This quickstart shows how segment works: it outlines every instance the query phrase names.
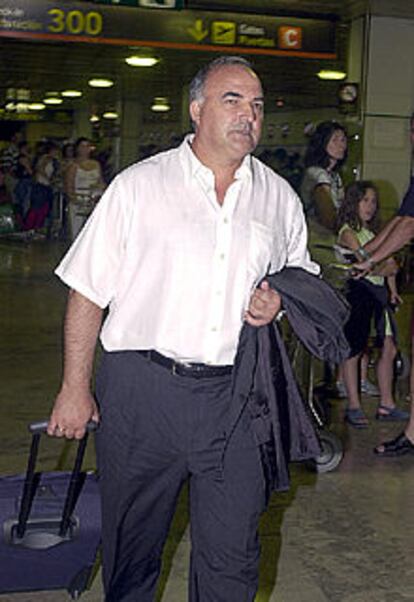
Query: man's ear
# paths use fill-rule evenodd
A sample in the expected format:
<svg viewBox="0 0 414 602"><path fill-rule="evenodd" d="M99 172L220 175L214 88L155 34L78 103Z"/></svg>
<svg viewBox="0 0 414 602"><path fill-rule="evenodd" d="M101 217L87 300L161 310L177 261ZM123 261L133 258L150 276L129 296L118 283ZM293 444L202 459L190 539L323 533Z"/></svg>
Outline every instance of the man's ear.
<svg viewBox="0 0 414 602"><path fill-rule="evenodd" d="M190 112L191 120L192 120L194 124L199 125L201 112L201 104L198 100L193 100L190 104L189 110Z"/></svg>

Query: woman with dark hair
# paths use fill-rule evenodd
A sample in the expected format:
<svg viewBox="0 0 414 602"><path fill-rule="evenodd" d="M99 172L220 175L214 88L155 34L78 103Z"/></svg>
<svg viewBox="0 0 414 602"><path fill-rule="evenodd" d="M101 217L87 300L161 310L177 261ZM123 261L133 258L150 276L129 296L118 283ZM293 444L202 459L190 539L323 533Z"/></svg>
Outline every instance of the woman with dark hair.
<svg viewBox="0 0 414 602"><path fill-rule="evenodd" d="M317 126L310 139L304 158L305 171L303 176L300 195L303 203L309 227L310 244L314 259L322 266L330 265L333 257L332 251L336 241L335 237L337 222L337 212L344 197L344 189L339 170L346 160L347 154L347 131L338 121L331 120L322 122ZM346 397L346 391L343 381L342 372L339 368L336 378L336 387L339 398ZM367 380L367 360L364 364L363 379L371 388L375 386ZM325 250L330 246L332 250Z"/></svg>
<svg viewBox="0 0 414 602"><path fill-rule="evenodd" d="M65 179L65 192L68 203L69 220L72 240L77 236L93 209L97 201L100 197L105 187L99 162L91 157L92 149L92 145L88 138L81 137L74 144L75 157L67 167Z"/></svg>
<svg viewBox="0 0 414 602"><path fill-rule="evenodd" d="M336 221L336 213L343 199L344 193L342 180L338 171L345 161L347 156L347 133L345 128L336 121L326 121L319 124L311 137L304 159L305 171L301 188L301 196L307 214L315 218L323 226L331 231L335 231Z"/></svg>
<svg viewBox="0 0 414 602"><path fill-rule="evenodd" d="M348 401L348 406L345 412L345 420L354 428L366 428L368 421L361 407L358 386L358 369L359 361L366 347L370 334L372 318L375 322L377 346L381 348L381 354L377 364L377 376L380 392L380 399L376 415L377 420L406 420L409 413L396 407L393 397L392 387L393 375L393 364L396 353L395 337L396 333L390 304L395 304L401 302L396 289L395 277L398 267L394 259L390 258L383 262L369 275L358 280L350 279L347 287L346 296L351 308L350 318L344 328L351 350L350 356L343 364L343 372ZM364 245L375 236L378 213L378 191L370 181L360 181L352 184L347 188L344 200L338 212L338 222L340 227L338 237L339 244L349 249L358 257L364 257Z"/></svg>

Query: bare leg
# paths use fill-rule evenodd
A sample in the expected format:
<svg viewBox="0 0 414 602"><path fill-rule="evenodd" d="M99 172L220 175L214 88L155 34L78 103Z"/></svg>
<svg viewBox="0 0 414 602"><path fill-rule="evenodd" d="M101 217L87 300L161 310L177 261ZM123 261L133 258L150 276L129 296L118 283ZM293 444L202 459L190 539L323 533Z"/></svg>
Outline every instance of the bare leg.
<svg viewBox="0 0 414 602"><path fill-rule="evenodd" d="M346 388L348 395L348 409L357 409L361 407L358 386L358 367L360 355L348 359L344 361L342 365L343 369L343 375Z"/></svg>
<svg viewBox="0 0 414 602"><path fill-rule="evenodd" d="M368 374L369 356L366 350L364 352L361 357L360 368L361 371L360 376L360 381L364 381L368 380Z"/></svg>
<svg viewBox="0 0 414 602"><path fill-rule="evenodd" d="M385 336L384 343L381 351L381 355L377 363L377 378L381 396L380 401L380 405L386 408L394 409L395 405L392 388L393 382L393 370L394 368L393 363L397 351L392 336ZM387 413L379 408L379 413Z"/></svg>
<svg viewBox="0 0 414 602"><path fill-rule="evenodd" d="M360 356L358 355L346 360L342 365L345 385L348 396L348 406L345 412L345 419L348 423L357 428L364 428L368 425L368 421L361 408L359 392L359 381L358 377Z"/></svg>

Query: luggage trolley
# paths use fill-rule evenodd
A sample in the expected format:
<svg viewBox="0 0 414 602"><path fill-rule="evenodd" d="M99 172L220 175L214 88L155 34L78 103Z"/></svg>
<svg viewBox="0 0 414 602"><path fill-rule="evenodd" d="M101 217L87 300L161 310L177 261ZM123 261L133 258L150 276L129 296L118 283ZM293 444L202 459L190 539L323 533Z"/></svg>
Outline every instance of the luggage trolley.
<svg viewBox="0 0 414 602"><path fill-rule="evenodd" d="M287 347L295 375L300 389L308 405L317 430L322 452L318 457L307 463L309 467L319 473L324 473L335 470L343 458L344 451L341 439L333 432L329 430L331 411L329 399L329 390L325 385L319 386L315 385L316 364L319 360L311 355L297 338L292 333L288 341Z"/></svg>
<svg viewBox="0 0 414 602"><path fill-rule="evenodd" d="M329 398L335 396L335 390L332 384L332 375L333 367L327 362L323 363L309 353L291 331L288 337L288 342L287 346L293 369L300 388L309 408L317 429L322 451L321 455L309 463L310 467L319 473L323 473L335 470L342 460L344 453L344 447L342 441L338 435L329 429L331 421L331 404ZM330 252L324 255L332 258L331 262L321 262L324 279L337 289L341 290L345 281L349 274L350 264L342 253L347 251L336 245L314 244L316 248ZM316 383L317 370L322 373L322 381Z"/></svg>

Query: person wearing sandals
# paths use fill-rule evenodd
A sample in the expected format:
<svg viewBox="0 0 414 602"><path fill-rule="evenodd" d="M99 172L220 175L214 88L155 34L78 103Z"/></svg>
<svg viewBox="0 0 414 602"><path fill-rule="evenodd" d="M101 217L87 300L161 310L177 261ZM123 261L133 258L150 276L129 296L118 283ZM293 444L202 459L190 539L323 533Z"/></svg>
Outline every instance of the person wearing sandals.
<svg viewBox="0 0 414 602"><path fill-rule="evenodd" d="M407 244L414 239L414 175L412 175L410 184L396 216L390 220L377 236L364 247L364 260L354 265L364 274L372 270L378 262L401 249ZM414 454L414 338L414 314L413 312L411 327L411 343L412 347L410 385L411 408L409 420L405 429L393 439L386 441L374 448L374 453L382 457L390 457L408 454ZM414 153L414 112L410 119L410 135L411 145Z"/></svg>
<svg viewBox="0 0 414 602"><path fill-rule="evenodd" d="M396 290L395 277L398 268L394 259L390 258L377 267L373 273L361 279L350 279L347 284L346 296L351 306L351 316L345 327L345 332L351 347L350 357L343 363L343 371L348 400L348 406L345 411L345 420L354 428L367 428L368 421L361 407L358 385L358 364L369 338L372 320L374 318L377 334L377 342L381 348L381 354L377 366L377 376L380 392L380 401L375 415L378 420L398 421L407 419L408 413L396 407L393 397L392 387L393 375L393 363L397 351L395 342L396 330L390 304L399 304L401 300ZM341 246L351 249L357 256L361 253L361 247L375 236L373 231L378 213L378 193L374 185L366 180L351 184L347 189L344 200L338 212L338 222L339 228L338 241Z"/></svg>

